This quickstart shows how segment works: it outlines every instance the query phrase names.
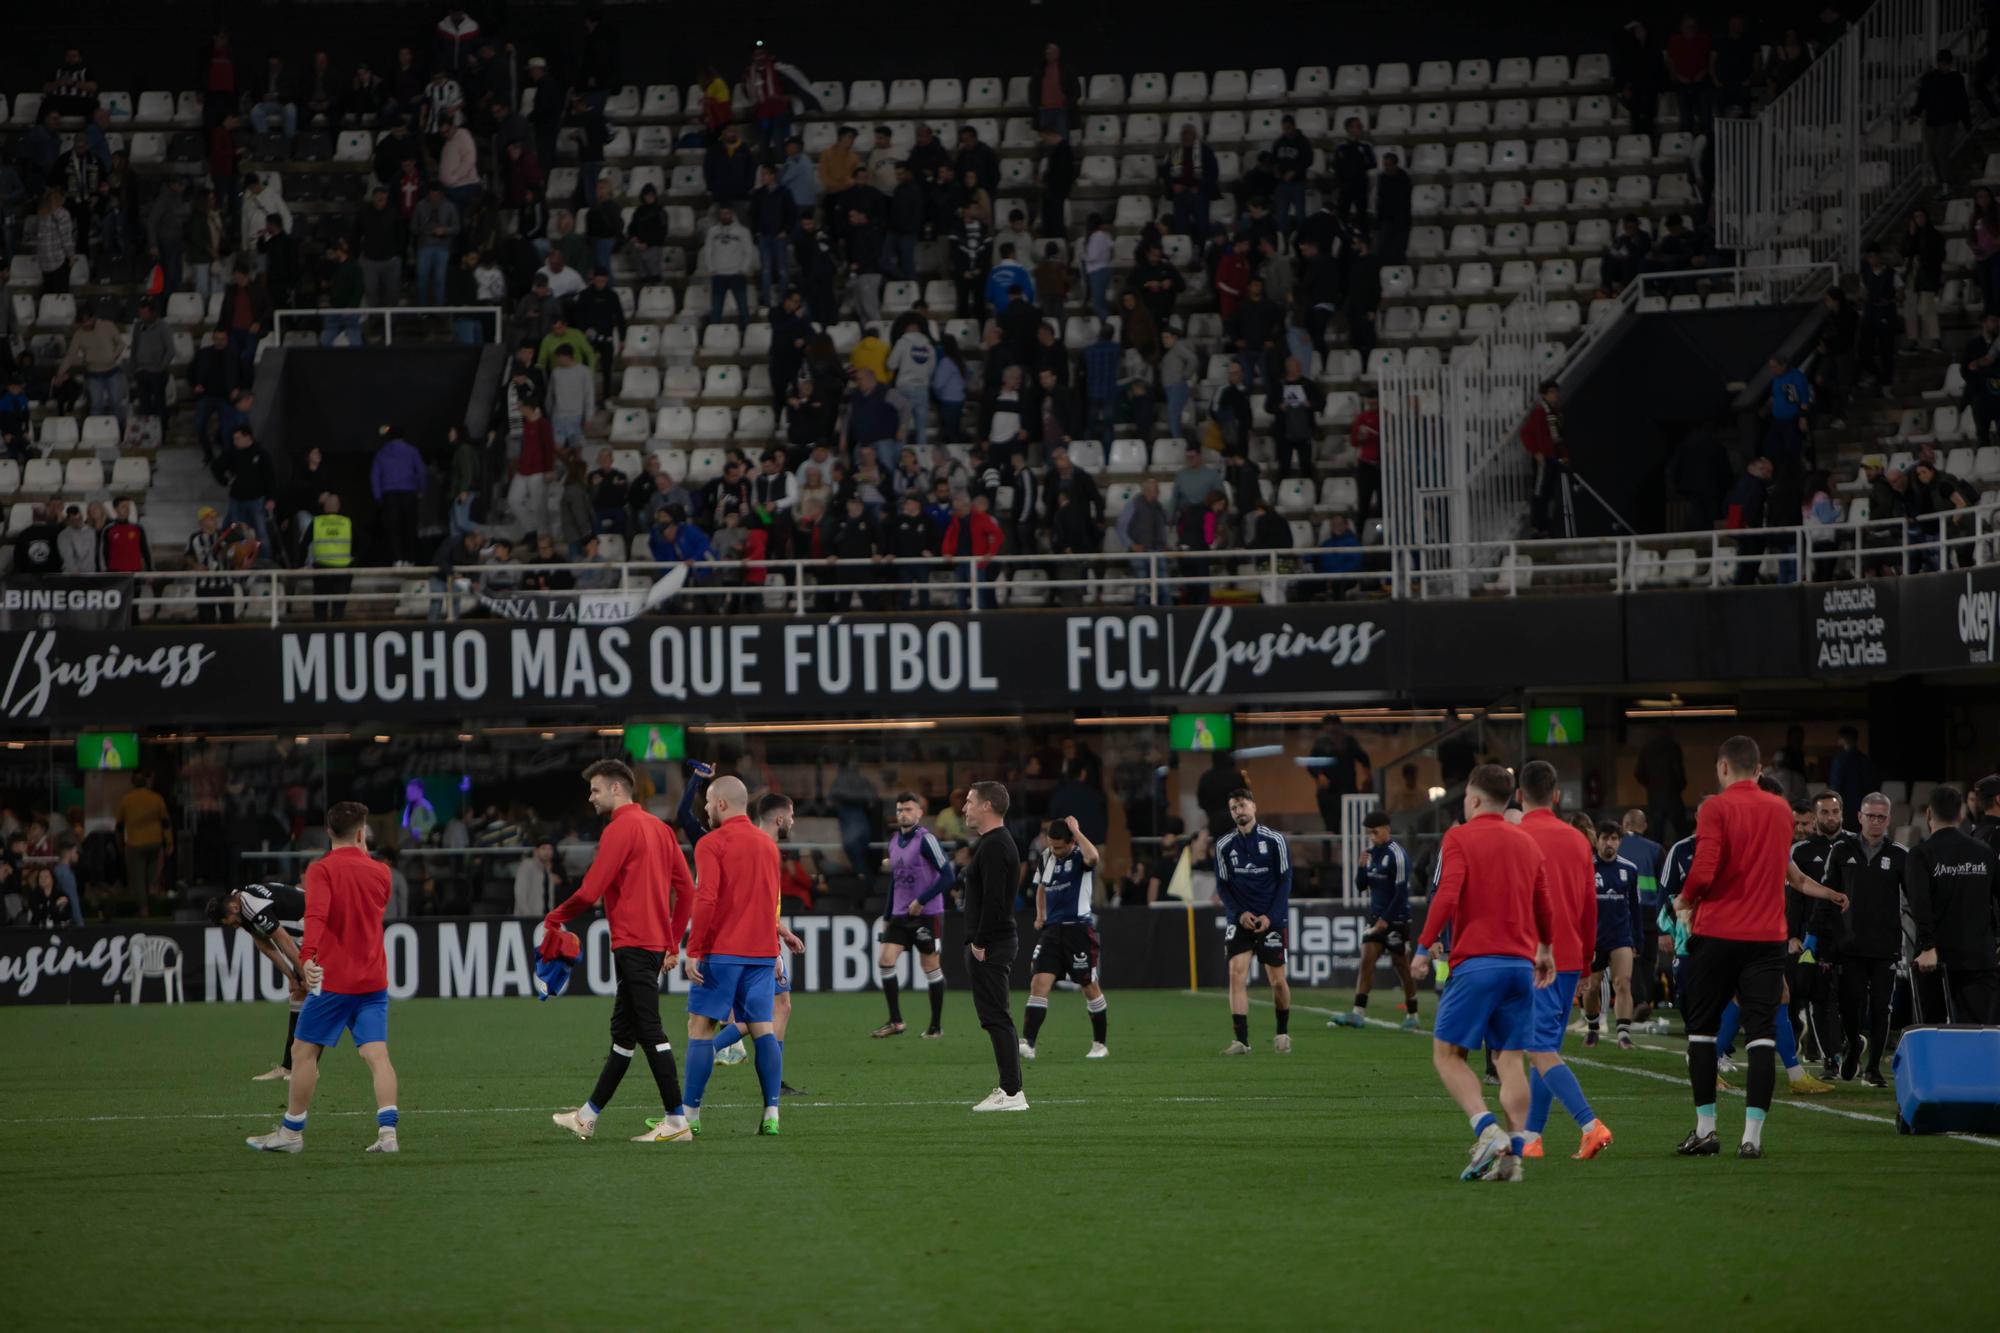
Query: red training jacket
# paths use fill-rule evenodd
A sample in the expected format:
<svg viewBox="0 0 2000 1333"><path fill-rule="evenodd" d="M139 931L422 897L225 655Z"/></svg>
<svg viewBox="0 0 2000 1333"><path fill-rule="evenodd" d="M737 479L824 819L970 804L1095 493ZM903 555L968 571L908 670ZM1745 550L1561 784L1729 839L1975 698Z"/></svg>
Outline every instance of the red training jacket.
<svg viewBox="0 0 2000 1333"><path fill-rule="evenodd" d="M692 930L686 953L694 959L716 954L755 958L777 957L781 867L777 843L742 814L725 821L695 844L697 874Z"/></svg>
<svg viewBox="0 0 2000 1333"><path fill-rule="evenodd" d="M1568 458L1567 449L1561 438L1561 413L1551 411L1545 402L1538 402L1530 410L1520 429L1520 437L1525 450L1533 457Z"/></svg>
<svg viewBox="0 0 2000 1333"><path fill-rule="evenodd" d="M693 882L677 839L664 823L634 802L617 808L607 822L582 885L545 917L545 926L560 927L603 899L613 948L635 947L663 953L678 947L692 906Z"/></svg>
<svg viewBox="0 0 2000 1333"><path fill-rule="evenodd" d="M1381 457L1380 428L1380 412L1375 409L1367 409L1357 414L1350 427L1350 442L1355 448L1360 461L1379 464Z"/></svg>
<svg viewBox="0 0 2000 1333"><path fill-rule="evenodd" d="M307 868L304 878L305 908L304 939L299 952L303 961L317 961L325 972L321 990L339 994L368 994L388 987L383 934L383 915L391 895L392 877L389 867L373 860L362 847L336 847Z"/></svg>
<svg viewBox="0 0 2000 1333"><path fill-rule="evenodd" d="M523 421L521 448L516 461L516 470L519 475L528 476L549 473L554 469L555 446L552 424L546 415L540 415L533 421Z"/></svg>
<svg viewBox="0 0 2000 1333"><path fill-rule="evenodd" d="M977 568L984 569L989 565L991 556L999 554L1004 544L1004 535L998 522L990 514L972 510L964 518L954 517L948 526L941 543L941 554L948 556L967 555L977 557ZM969 525L970 539L968 545L965 532Z"/></svg>
<svg viewBox="0 0 2000 1333"><path fill-rule="evenodd" d="M1556 968L1560 971L1586 971L1593 955L1596 937L1597 907L1594 854L1588 838L1550 810L1537 810L1526 812L1518 827L1540 848L1551 899L1554 935L1551 944Z"/></svg>
<svg viewBox="0 0 2000 1333"><path fill-rule="evenodd" d="M1553 929L1551 897L1541 851L1532 838L1497 814L1485 814L1447 831L1442 843L1439 875L1419 944L1429 951L1448 924L1454 932L1449 955L1454 967L1480 955L1534 959L1539 944L1552 942Z"/></svg>
<svg viewBox="0 0 2000 1333"><path fill-rule="evenodd" d="M1704 937L1744 941L1783 941L1787 939L1784 899L1793 828L1791 809L1783 798L1762 790L1753 779L1734 782L1702 805L1697 821L1695 855L1679 897L1696 907L1691 932Z"/></svg>

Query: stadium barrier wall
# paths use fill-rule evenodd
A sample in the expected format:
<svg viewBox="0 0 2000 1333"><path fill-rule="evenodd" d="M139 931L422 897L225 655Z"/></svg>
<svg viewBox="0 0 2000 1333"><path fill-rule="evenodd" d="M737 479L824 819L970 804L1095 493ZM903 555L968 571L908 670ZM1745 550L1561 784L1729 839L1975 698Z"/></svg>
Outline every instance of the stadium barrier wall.
<svg viewBox="0 0 2000 1333"><path fill-rule="evenodd" d="M281 975L243 931L199 924L143 924L138 927L92 927L59 931L17 931L0 935L0 1004L123 1003L132 1000L131 971L143 937L172 940L188 1002L283 1001L288 993ZM539 918L400 919L386 924L391 997L531 997ZM1109 989L1216 987L1225 982L1221 908L1106 909L1098 914L1102 983ZM808 947L791 961L794 990L808 992L858 992L874 988L880 919L856 914L795 913L785 919ZM1328 906L1293 905L1289 970L1294 986L1348 986L1354 981L1365 923L1362 913ZM598 918L583 928L585 955L565 997L611 995L614 988L608 923ZM962 918L948 913L943 936L947 986L964 986ZM1035 936L1032 916L1022 913L1015 983L1025 988ZM906 952L898 970L904 986L922 986L915 955ZM165 997L159 977L144 978L139 1003L158 1003ZM688 984L676 969L663 989L670 994L684 994Z"/></svg>

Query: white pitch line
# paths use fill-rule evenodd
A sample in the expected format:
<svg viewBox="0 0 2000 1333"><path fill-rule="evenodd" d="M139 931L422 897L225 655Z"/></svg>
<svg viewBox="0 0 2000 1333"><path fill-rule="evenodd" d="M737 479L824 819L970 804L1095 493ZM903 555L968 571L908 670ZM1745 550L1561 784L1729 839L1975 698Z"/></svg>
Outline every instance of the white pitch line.
<svg viewBox="0 0 2000 1333"><path fill-rule="evenodd" d="M1612 1064L1586 1057L1563 1055L1565 1062L1595 1069L1648 1079L1680 1087L1686 1086L1686 1080L1656 1071ZM1775 1105L1876 1124L1895 1125L1893 1118L1839 1108L1810 1101L1773 1099ZM1942 1137L1993 1148L2000 1148L2000 1139L1962 1133L1948 1133ZM1291 1009L1334 1017L1343 1011L1295 1003ZM1391 1031L1410 1031L1393 1022L1368 1017L1368 1025ZM1640 1043L1640 1049L1671 1054L1670 1048ZM1723 1089L1733 1096L1742 1097L1746 1094L1738 1088ZM1254 1002L1270 1008L1272 1001L1257 998ZM1416 1029L1424 1035L1431 1035L1427 1029Z"/></svg>

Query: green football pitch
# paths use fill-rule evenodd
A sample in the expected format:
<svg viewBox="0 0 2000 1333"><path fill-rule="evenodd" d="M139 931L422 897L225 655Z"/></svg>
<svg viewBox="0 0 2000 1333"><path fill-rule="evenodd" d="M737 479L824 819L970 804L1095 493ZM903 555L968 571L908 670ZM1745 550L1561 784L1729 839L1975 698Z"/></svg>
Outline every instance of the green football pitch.
<svg viewBox="0 0 2000 1333"><path fill-rule="evenodd" d="M1057 992L1028 1081L1029 1114L974 1116L966 1109L993 1086L990 1049L962 991L950 996L945 1040L870 1040L880 996L801 995L787 1047L787 1076L812 1095L785 1101L783 1137L760 1139L753 1067L718 1069L694 1145L627 1143L658 1108L649 1076L637 1063L591 1143L552 1127L548 1113L587 1096L606 1044L607 1000L414 1000L393 1009L390 1047L401 1077L402 1153L373 1156L370 1087L350 1048L328 1054L303 1156L257 1156L242 1141L275 1125L284 1085L248 1081L277 1054L282 1006L12 1008L0 1012L0 1170L13 1219L8 1303L12 1327L426 1327L999 1328L1989 1327L2000 1142L1896 1135L1889 1095L1850 1084L1808 1108L1781 1096L1760 1162L1676 1159L1670 1151L1692 1122L1675 1039L1576 1059L1580 1079L1617 1141L1598 1161L1570 1161L1575 1130L1558 1110L1549 1147L1519 1187L1457 1182L1470 1130L1435 1085L1426 1037L1387 1029L1328 1030L1322 993L1294 1010L1295 1053L1273 1055L1270 1008L1253 1008L1254 1056L1220 1059L1230 1028L1220 995L1113 994L1110 1061L1084 1062L1089 1029L1079 996ZM1724 1139L1740 1131L1741 1099L1724 1097Z"/></svg>

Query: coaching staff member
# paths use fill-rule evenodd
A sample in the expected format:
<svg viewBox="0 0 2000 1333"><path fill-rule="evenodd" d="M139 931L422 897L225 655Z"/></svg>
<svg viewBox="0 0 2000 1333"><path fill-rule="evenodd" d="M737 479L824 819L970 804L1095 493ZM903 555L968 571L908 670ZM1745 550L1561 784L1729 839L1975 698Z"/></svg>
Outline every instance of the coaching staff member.
<svg viewBox="0 0 2000 1333"><path fill-rule="evenodd" d="M1972 835L2000 857L2000 772L1983 777L1974 785L1971 795L1972 812L1975 818Z"/></svg>
<svg viewBox="0 0 2000 1333"><path fill-rule="evenodd" d="M1749 1063L1746 1119L1738 1157L1760 1159L1762 1126L1772 1099L1775 1077L1775 1020L1784 992L1787 932L1784 891L1792 846L1793 814L1784 798L1759 789L1760 754L1754 739L1736 735L1721 745L1715 770L1722 791L1702 805L1697 821L1694 859L1673 908L1690 929L1683 1014L1688 1036L1688 1068L1698 1124L1676 1150L1680 1155L1709 1156L1720 1152L1716 1132L1717 1033L1722 1013L1732 998L1739 1001Z"/></svg>
<svg viewBox="0 0 2000 1333"><path fill-rule="evenodd" d="M678 842L666 825L634 802L635 777L623 761L607 759L590 764L581 774L589 784L589 802L606 823L582 885L543 919L546 931L558 929L602 900L609 924L617 991L611 1018L611 1049L591 1097L581 1108L554 1114L554 1122L585 1140L594 1136L597 1120L627 1072L635 1048L642 1046L660 1093L665 1115L658 1127L635 1137L634 1142L689 1140L676 1063L659 1014L659 978L673 964L692 909L694 884Z"/></svg>
<svg viewBox="0 0 2000 1333"><path fill-rule="evenodd" d="M1955 788L1940 786L1933 789L1925 810L1930 836L1908 853L1904 886L1915 928L1919 981L1928 996L1936 995L1935 970L1943 964L1952 1022L1985 1025L2000 1022L2000 963L1996 963L1995 911L2000 911L1994 857L1986 845L1960 829L1963 800Z"/></svg>
<svg viewBox="0 0 2000 1333"><path fill-rule="evenodd" d="M1010 800L1004 784L983 780L970 786L961 811L965 824L979 836L964 876L963 912L967 937L967 965L976 1013L993 1045L1000 1086L972 1108L975 1112L1026 1111L1029 1104L1024 1096L1018 1042L1009 996L1011 969L1019 947L1013 906L1020 879L1020 855L1004 823Z"/></svg>

